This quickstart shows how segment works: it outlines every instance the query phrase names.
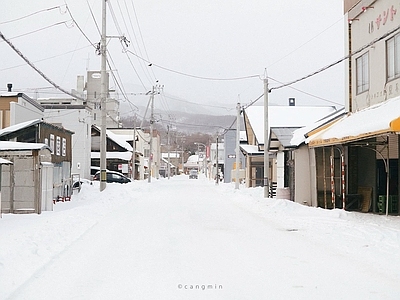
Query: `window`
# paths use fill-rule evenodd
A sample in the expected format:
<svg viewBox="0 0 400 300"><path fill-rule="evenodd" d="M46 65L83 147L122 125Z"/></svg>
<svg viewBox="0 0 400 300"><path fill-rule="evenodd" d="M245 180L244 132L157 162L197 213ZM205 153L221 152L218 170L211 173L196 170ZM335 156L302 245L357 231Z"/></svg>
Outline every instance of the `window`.
<svg viewBox="0 0 400 300"><path fill-rule="evenodd" d="M54 154L55 145L55 141L54 136L53 134L50 134L50 142L49 146L51 150L51 153Z"/></svg>
<svg viewBox="0 0 400 300"><path fill-rule="evenodd" d="M368 91L369 87L369 57L368 52L356 59L356 65L357 79L356 77L357 85L357 94L364 93L362 92Z"/></svg>
<svg viewBox="0 0 400 300"><path fill-rule="evenodd" d="M400 34L397 34L397 35L390 39L386 41L387 71L387 80L389 81L394 79L400 77Z"/></svg>
<svg viewBox="0 0 400 300"><path fill-rule="evenodd" d="M62 156L66 156L66 139L64 138L62 138Z"/></svg>
<svg viewBox="0 0 400 300"><path fill-rule="evenodd" d="M58 135L56 138L56 155L58 155L59 156L61 152L61 139Z"/></svg>

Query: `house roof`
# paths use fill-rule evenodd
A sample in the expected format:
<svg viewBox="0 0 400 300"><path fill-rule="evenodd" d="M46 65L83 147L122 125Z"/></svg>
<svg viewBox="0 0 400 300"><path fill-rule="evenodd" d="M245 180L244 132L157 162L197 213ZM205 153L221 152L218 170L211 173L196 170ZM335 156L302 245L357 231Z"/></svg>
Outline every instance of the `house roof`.
<svg viewBox="0 0 400 300"><path fill-rule="evenodd" d="M34 119L36 120L32 120L17 124L4 128L0 130L0 137L3 136L7 135L14 132L24 129L29 127L40 123L42 121L39 119Z"/></svg>
<svg viewBox="0 0 400 300"><path fill-rule="evenodd" d="M313 123L336 111L336 108L332 106L268 106L268 133L272 127L288 128L303 127ZM259 144L264 144L264 109L259 106L251 106L245 109L245 113L247 116L256 138Z"/></svg>
<svg viewBox="0 0 400 300"><path fill-rule="evenodd" d="M7 164L12 164L14 163L6 159L2 158L0 158L0 165Z"/></svg>
<svg viewBox="0 0 400 300"><path fill-rule="evenodd" d="M400 96L399 96L371 106L360 111L348 114L329 127L309 137L306 141L311 146L320 146L331 145L355 141L383 134L400 132Z"/></svg>
<svg viewBox="0 0 400 300"><path fill-rule="evenodd" d="M106 134L107 138L108 138L121 147L127 150L128 151L133 151L133 149L131 145L123 138L125 137L114 133L110 130L106 130ZM101 131L100 127L96 126L97 125L92 125L92 127L100 133ZM136 150L135 152L137 152Z"/></svg>
<svg viewBox="0 0 400 300"><path fill-rule="evenodd" d="M133 151L133 149L131 145L122 137L121 137L109 130L107 130L106 133L107 137L114 141L116 143L123 148L124 148L128 151Z"/></svg>
<svg viewBox="0 0 400 300"><path fill-rule="evenodd" d="M119 159L127 161L130 161L132 158L132 152L128 151L124 152L107 152L106 154L106 158L109 159ZM100 152L91 152L91 158L94 159L100 159Z"/></svg>
<svg viewBox="0 0 400 300"><path fill-rule="evenodd" d="M162 161L166 164L168 165L168 160L164 158L162 158ZM174 164L170 163L169 162L170 167L176 168L176 166Z"/></svg>
<svg viewBox="0 0 400 300"><path fill-rule="evenodd" d="M28 96L26 94L17 92L7 92L2 94L1 93L0 97L15 97L22 98L28 102L32 105L39 109L39 110L43 112L44 110L44 108L36 101L32 99Z"/></svg>
<svg viewBox="0 0 400 300"><path fill-rule="evenodd" d="M28 143L18 142L4 141L0 141L0 151L9 151L28 150L41 150L46 149L50 150L49 146L45 144L41 143Z"/></svg>
<svg viewBox="0 0 400 300"><path fill-rule="evenodd" d="M260 151L258 146L254 145L246 145L242 144L244 145L240 145L240 147L245 153L255 155L263 155L264 153L264 151Z"/></svg>
<svg viewBox="0 0 400 300"><path fill-rule="evenodd" d="M179 152L178 153L173 151L172 150L169 154L170 160L171 158L173 159L180 158L180 156L181 156ZM168 153L161 153L162 158L164 158L168 159Z"/></svg>
<svg viewBox="0 0 400 300"><path fill-rule="evenodd" d="M273 147L274 150L278 150L277 147L278 149L281 144L284 148L289 148L294 146L291 143L292 138L293 136L293 132L299 127L290 128L286 128L279 127L275 128L271 128L271 137L274 136L278 139L275 142L272 137L269 142L269 147L270 151Z"/></svg>
<svg viewBox="0 0 400 300"><path fill-rule="evenodd" d="M314 123L310 125L300 128L294 131L293 136L291 142L290 142L292 146L296 146L297 147L303 143L305 143L308 136L311 135L317 131L322 130L327 126L329 126L333 124L333 123L346 115L345 108L343 108L339 110Z"/></svg>
<svg viewBox="0 0 400 300"><path fill-rule="evenodd" d="M2 129L0 129L0 137L13 133L32 126L38 124L42 124L42 123L52 127L57 128L60 130L66 131L72 134L74 134L75 133L71 131L62 127L57 126L50 123L47 123L40 119L35 119L33 120L32 120L13 125L10 126Z"/></svg>

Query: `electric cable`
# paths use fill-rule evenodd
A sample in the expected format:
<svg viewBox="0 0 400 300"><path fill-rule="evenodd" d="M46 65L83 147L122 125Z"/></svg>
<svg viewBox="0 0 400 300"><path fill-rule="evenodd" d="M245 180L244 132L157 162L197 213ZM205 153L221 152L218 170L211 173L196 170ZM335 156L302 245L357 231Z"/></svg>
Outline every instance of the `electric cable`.
<svg viewBox="0 0 400 300"><path fill-rule="evenodd" d="M174 73L185 76L198 79L214 81L233 81L249 79L254 78L258 78L261 76L259 75L252 75L239 77L225 78L220 78L206 77L194 75L174 70L167 68L157 64L153 63L148 60L143 58L135 53L129 50L127 50L127 52L135 56L149 64L149 66L154 66L161 69Z"/></svg>
<svg viewBox="0 0 400 300"><path fill-rule="evenodd" d="M61 9L62 6L56 6L49 8L40 10L35 12L22 17L21 17L11 20L0 22L0 25L6 24L14 22L19 21L32 16L43 12L47 12L56 9Z"/></svg>
<svg viewBox="0 0 400 300"><path fill-rule="evenodd" d="M59 90L71 96L80 100L84 101L84 99L83 98L73 94L68 91L64 89L58 85L48 77L41 71L26 57L5 37L1 31L0 32L0 38L4 40L23 60L30 66L43 78L53 86Z"/></svg>

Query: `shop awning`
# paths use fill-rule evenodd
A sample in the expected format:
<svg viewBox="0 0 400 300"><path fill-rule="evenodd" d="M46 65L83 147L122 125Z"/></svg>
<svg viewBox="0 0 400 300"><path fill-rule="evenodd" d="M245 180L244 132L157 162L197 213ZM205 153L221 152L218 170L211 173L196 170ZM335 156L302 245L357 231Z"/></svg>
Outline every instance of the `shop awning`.
<svg viewBox="0 0 400 300"><path fill-rule="evenodd" d="M400 97L396 97L383 102L353 113L349 113L345 116L327 128L308 137L306 141L310 147L317 147L347 143L359 140L390 133L400 133Z"/></svg>

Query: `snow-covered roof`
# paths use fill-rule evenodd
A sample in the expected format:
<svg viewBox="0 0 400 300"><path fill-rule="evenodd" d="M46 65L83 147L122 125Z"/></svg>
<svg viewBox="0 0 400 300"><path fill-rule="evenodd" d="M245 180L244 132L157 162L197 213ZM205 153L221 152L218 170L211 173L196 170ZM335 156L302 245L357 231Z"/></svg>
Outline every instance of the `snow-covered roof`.
<svg viewBox="0 0 400 300"><path fill-rule="evenodd" d="M294 131L293 136L290 142L292 146L296 146L297 147L303 143L305 143L307 138L307 135L311 132L328 124L332 124L332 122L336 121L340 118L345 116L346 113L344 108L343 108L339 110L318 121L313 123L313 124L300 128Z"/></svg>
<svg viewBox="0 0 400 300"><path fill-rule="evenodd" d="M106 132L108 138L109 138L119 145L120 146L125 149L129 151L133 151L133 149L131 145L122 137L118 135L113 133L112 131L108 130Z"/></svg>
<svg viewBox="0 0 400 300"><path fill-rule="evenodd" d="M196 163L200 161L203 161L204 155L203 157L198 155L192 155L188 157L187 162L187 163L191 162L195 162Z"/></svg>
<svg viewBox="0 0 400 300"><path fill-rule="evenodd" d="M240 145L240 148L244 151L249 154L257 154L261 155L264 154L264 151L259 151L259 150L258 146L252 145Z"/></svg>
<svg viewBox="0 0 400 300"><path fill-rule="evenodd" d="M172 151L169 153L169 157L172 158L180 158L180 154L181 153ZM168 153L162 153L161 156L162 154L162 158L168 158Z"/></svg>
<svg viewBox="0 0 400 300"><path fill-rule="evenodd" d="M354 113L349 113L331 126L309 137L306 141L310 146L329 145L348 142L366 138L389 132L400 132L400 97L396 97L383 102L379 103Z"/></svg>
<svg viewBox="0 0 400 300"><path fill-rule="evenodd" d="M162 161L166 164L168 165L168 159L162 158ZM172 167L176 168L176 166L171 163L169 163L170 167Z"/></svg>
<svg viewBox="0 0 400 300"><path fill-rule="evenodd" d="M7 164L12 164L14 163L6 159L2 158L0 158L0 165Z"/></svg>
<svg viewBox="0 0 400 300"><path fill-rule="evenodd" d="M7 92L0 94L1 97L18 97L20 93L18 92Z"/></svg>
<svg viewBox="0 0 400 300"><path fill-rule="evenodd" d="M247 140L247 135L246 131L240 131L240 142L246 142Z"/></svg>
<svg viewBox="0 0 400 300"><path fill-rule="evenodd" d="M298 127L293 128L287 127L282 128L278 127L279 128L271 128L272 136L271 134L272 139L270 139L269 144L269 151L273 148L279 148L281 144L284 148L288 148L292 147L291 142L291 138L292 140L293 133L297 128ZM277 141L272 140L274 135L277 139ZM273 149L276 150L278 149Z"/></svg>
<svg viewBox="0 0 400 300"><path fill-rule="evenodd" d="M125 140L123 136L114 133L110 130L106 130L106 137L113 141L121 147L127 150L128 151L133 151L133 149L131 145ZM101 130L99 126L93 125L93 129L94 128L99 132L101 132Z"/></svg>
<svg viewBox="0 0 400 300"><path fill-rule="evenodd" d="M41 122L41 120L39 119L36 119L32 120L24 122L7 127L0 130L0 136L6 135L13 132L19 131L19 130L27 128L33 125L35 125Z"/></svg>
<svg viewBox="0 0 400 300"><path fill-rule="evenodd" d="M268 106L268 127L280 127L282 128L287 127L291 128L298 127L303 127L311 124L336 111L336 108L332 106ZM259 144L264 144L264 111L263 107L257 106L249 106L245 111L253 130Z"/></svg>
<svg viewBox="0 0 400 300"><path fill-rule="evenodd" d="M50 149L46 144L40 143L28 143L18 142L4 141L0 141L0 151L4 151L9 150L13 151L16 150L35 150Z"/></svg>
<svg viewBox="0 0 400 300"><path fill-rule="evenodd" d="M107 152L106 154L106 158L109 159L119 159L127 161L130 161L132 158L132 152L128 151L124 152ZM94 159L100 159L100 152L91 152L91 158Z"/></svg>

